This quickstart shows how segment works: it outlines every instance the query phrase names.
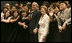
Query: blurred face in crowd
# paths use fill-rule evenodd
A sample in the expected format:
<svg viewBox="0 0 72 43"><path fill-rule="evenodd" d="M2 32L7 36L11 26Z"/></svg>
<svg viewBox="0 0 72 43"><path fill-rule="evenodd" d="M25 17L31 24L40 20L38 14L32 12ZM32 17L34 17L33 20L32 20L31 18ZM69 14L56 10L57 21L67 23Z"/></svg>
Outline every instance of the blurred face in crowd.
<svg viewBox="0 0 72 43"><path fill-rule="evenodd" d="M24 6L24 9L27 13L28 9L28 6Z"/></svg>
<svg viewBox="0 0 72 43"><path fill-rule="evenodd" d="M9 9L10 9L10 5L11 4L7 3L4 5Z"/></svg>
<svg viewBox="0 0 72 43"><path fill-rule="evenodd" d="M14 5L11 10L14 11L16 10L16 7Z"/></svg>
<svg viewBox="0 0 72 43"><path fill-rule="evenodd" d="M22 15L24 17L26 17L26 12L23 12Z"/></svg>
<svg viewBox="0 0 72 43"><path fill-rule="evenodd" d="M3 12L6 13L8 9L6 7L5 9L4 7Z"/></svg>
<svg viewBox="0 0 72 43"><path fill-rule="evenodd" d="M15 6L18 6L18 3L16 3Z"/></svg>
<svg viewBox="0 0 72 43"><path fill-rule="evenodd" d="M32 10L37 10L38 6L39 5L35 2L33 2L32 5Z"/></svg>
<svg viewBox="0 0 72 43"><path fill-rule="evenodd" d="M51 7L53 7L52 3L50 6Z"/></svg>
<svg viewBox="0 0 72 43"><path fill-rule="evenodd" d="M69 1L65 1L65 3L68 5L66 6L70 6Z"/></svg>
<svg viewBox="0 0 72 43"><path fill-rule="evenodd" d="M60 10L62 10L62 6L60 4L59 6Z"/></svg>
<svg viewBox="0 0 72 43"><path fill-rule="evenodd" d="M61 3L61 10L63 10L67 7L65 3Z"/></svg>
<svg viewBox="0 0 72 43"><path fill-rule="evenodd" d="M59 10L57 6L54 11L55 11L56 14Z"/></svg>
<svg viewBox="0 0 72 43"><path fill-rule="evenodd" d="M6 17L7 17L11 14L10 13L8 10L6 13Z"/></svg>
<svg viewBox="0 0 72 43"><path fill-rule="evenodd" d="M59 6L59 2L57 2L56 5Z"/></svg>
<svg viewBox="0 0 72 43"><path fill-rule="evenodd" d="M19 16L18 15L18 12L16 10L13 15L15 17Z"/></svg>
<svg viewBox="0 0 72 43"><path fill-rule="evenodd" d="M20 8L24 7L23 6L22 2L21 4L20 2Z"/></svg>
<svg viewBox="0 0 72 43"><path fill-rule="evenodd" d="M52 10L50 11L49 12L49 16L53 16L54 11Z"/></svg>
<svg viewBox="0 0 72 43"><path fill-rule="evenodd" d="M53 5L51 3L50 7L52 11L53 9Z"/></svg>
<svg viewBox="0 0 72 43"><path fill-rule="evenodd" d="M64 1L65 3L69 3L69 1Z"/></svg>
<svg viewBox="0 0 72 43"><path fill-rule="evenodd" d="M53 10L53 5L50 5L50 10Z"/></svg>

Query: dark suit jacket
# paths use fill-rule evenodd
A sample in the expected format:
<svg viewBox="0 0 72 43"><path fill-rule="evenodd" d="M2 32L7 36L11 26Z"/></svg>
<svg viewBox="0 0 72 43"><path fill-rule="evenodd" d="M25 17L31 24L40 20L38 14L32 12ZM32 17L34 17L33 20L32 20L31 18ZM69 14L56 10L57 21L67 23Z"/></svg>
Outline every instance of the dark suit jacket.
<svg viewBox="0 0 72 43"><path fill-rule="evenodd" d="M39 10L35 10L33 13L32 18L31 17L29 27L29 31L32 35L33 31L34 28L35 30L36 26L37 28L38 22L41 16L41 12Z"/></svg>

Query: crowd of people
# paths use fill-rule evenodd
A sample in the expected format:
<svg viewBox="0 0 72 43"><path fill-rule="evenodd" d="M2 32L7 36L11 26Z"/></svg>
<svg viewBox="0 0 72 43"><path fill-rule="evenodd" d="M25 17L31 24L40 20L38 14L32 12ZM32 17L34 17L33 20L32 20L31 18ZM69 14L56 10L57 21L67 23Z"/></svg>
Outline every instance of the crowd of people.
<svg viewBox="0 0 72 43"><path fill-rule="evenodd" d="M41 6L36 2L31 2L33 3L28 2L24 4L22 3L18 4L18 3L13 4L13 6L12 6L8 3L6 3L1 13L1 42L71 42L71 6L69 1L60 1L54 2L50 4L49 5L48 1L45 1Z"/></svg>

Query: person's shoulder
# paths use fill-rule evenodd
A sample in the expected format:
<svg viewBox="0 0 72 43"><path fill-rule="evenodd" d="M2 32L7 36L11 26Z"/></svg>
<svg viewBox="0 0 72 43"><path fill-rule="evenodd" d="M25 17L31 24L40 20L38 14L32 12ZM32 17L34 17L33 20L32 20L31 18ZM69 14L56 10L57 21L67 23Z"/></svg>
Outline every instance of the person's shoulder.
<svg viewBox="0 0 72 43"><path fill-rule="evenodd" d="M63 11L68 11L68 8L67 8Z"/></svg>
<svg viewBox="0 0 72 43"><path fill-rule="evenodd" d="M34 14L38 15L42 15L41 14L40 10L36 10L35 12L34 10Z"/></svg>
<svg viewBox="0 0 72 43"><path fill-rule="evenodd" d="M37 14L40 15L41 15L41 14L40 10L37 10Z"/></svg>
<svg viewBox="0 0 72 43"><path fill-rule="evenodd" d="M39 12L40 12L40 10L36 10Z"/></svg>
<svg viewBox="0 0 72 43"><path fill-rule="evenodd" d="M49 18L50 17L46 14L45 13L45 18Z"/></svg>
<svg viewBox="0 0 72 43"><path fill-rule="evenodd" d="M50 21L50 17L46 14L45 13L44 20L46 21Z"/></svg>
<svg viewBox="0 0 72 43"><path fill-rule="evenodd" d="M35 10L36 13L40 13L40 10Z"/></svg>
<svg viewBox="0 0 72 43"><path fill-rule="evenodd" d="M66 8L65 11L67 11L71 9L72 8Z"/></svg>
<svg viewBox="0 0 72 43"><path fill-rule="evenodd" d="M67 12L71 11L71 6L70 8L66 8L65 11Z"/></svg>
<svg viewBox="0 0 72 43"><path fill-rule="evenodd" d="M70 10L71 10L71 7L67 8Z"/></svg>

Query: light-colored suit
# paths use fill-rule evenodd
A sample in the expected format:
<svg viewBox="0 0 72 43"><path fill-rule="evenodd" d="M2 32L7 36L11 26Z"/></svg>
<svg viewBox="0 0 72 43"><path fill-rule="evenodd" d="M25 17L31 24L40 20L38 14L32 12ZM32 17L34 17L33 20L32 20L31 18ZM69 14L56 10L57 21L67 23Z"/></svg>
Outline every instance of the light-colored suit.
<svg viewBox="0 0 72 43"><path fill-rule="evenodd" d="M71 42L71 8L67 8L62 12L64 13L60 12L60 14L59 14L57 19L58 23L58 27L60 30L60 28L65 22L67 24L66 29L61 32L62 37L61 35L61 37L62 41L67 42Z"/></svg>
<svg viewBox="0 0 72 43"><path fill-rule="evenodd" d="M42 17L41 15L39 22L40 27L39 25L38 36L38 41L41 42L45 42L45 40L43 40L43 37L47 38L46 37L49 32L49 24L50 20L48 15L46 14Z"/></svg>
<svg viewBox="0 0 72 43"><path fill-rule="evenodd" d="M67 24L68 25L71 24L71 8L67 8L64 11L58 13L58 18L57 17L58 27L60 27L62 25L62 22ZM61 21L63 21L61 22Z"/></svg>

